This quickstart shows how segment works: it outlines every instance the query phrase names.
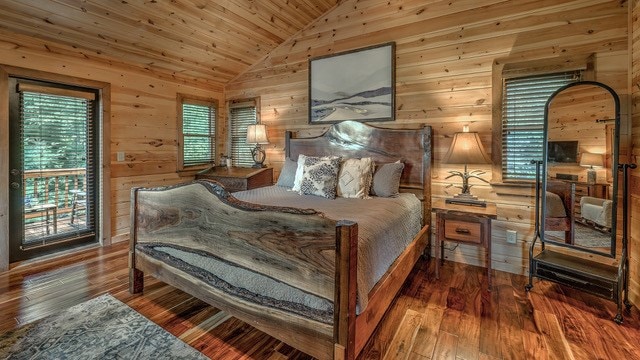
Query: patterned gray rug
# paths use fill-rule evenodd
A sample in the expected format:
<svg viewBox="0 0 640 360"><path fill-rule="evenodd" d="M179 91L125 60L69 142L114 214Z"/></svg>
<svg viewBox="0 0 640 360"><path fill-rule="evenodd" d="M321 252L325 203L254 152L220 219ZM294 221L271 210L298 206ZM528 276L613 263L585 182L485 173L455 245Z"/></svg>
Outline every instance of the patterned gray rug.
<svg viewBox="0 0 640 360"><path fill-rule="evenodd" d="M575 222L575 230L574 241L576 245L587 247L592 247L607 248L611 246L611 235L602 232L585 225ZM552 231L546 231L544 235L551 237L560 242L564 242L564 232Z"/></svg>
<svg viewBox="0 0 640 360"><path fill-rule="evenodd" d="M107 294L70 308L59 314L47 317L4 334L0 334L0 359L196 359L200 360L208 358L118 300Z"/></svg>

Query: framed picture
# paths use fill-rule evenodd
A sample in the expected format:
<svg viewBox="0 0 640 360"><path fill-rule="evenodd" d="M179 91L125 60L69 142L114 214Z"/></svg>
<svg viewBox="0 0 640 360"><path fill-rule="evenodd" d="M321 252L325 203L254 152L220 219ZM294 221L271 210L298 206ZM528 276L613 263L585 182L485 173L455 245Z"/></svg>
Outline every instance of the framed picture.
<svg viewBox="0 0 640 360"><path fill-rule="evenodd" d="M313 124L338 122L346 120L367 121L393 121L395 117L395 43L391 42L336 54L315 58L309 60L309 123Z"/></svg>

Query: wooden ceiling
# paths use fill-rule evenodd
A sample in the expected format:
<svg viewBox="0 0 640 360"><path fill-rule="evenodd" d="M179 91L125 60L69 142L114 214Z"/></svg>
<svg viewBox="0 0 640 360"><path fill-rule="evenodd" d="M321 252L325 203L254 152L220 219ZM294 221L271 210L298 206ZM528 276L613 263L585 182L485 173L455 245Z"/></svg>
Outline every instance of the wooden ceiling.
<svg viewBox="0 0 640 360"><path fill-rule="evenodd" d="M205 79L226 83L259 61L272 50L336 5L339 0L3 0L0 9L0 29L14 33L27 35L66 46L78 55L104 58L185 79Z"/></svg>

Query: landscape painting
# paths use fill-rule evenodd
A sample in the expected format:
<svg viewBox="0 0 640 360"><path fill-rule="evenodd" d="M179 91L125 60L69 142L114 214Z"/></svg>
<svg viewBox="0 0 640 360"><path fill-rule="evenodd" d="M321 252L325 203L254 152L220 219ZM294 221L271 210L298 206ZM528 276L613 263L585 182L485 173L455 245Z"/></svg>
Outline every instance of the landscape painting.
<svg viewBox="0 0 640 360"><path fill-rule="evenodd" d="M309 123L332 123L346 120L367 121L394 121L395 66L395 43L388 43L352 51L311 59L309 65Z"/></svg>

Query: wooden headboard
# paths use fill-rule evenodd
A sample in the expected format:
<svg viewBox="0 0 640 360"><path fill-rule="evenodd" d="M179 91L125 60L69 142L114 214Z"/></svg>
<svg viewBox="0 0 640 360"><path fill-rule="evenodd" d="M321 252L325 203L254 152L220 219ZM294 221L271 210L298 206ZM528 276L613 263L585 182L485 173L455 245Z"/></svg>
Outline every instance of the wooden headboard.
<svg viewBox="0 0 640 360"><path fill-rule="evenodd" d="M315 137L294 138L294 132L286 131L286 146L285 153L287 157L295 161L300 154L312 156L321 156L336 155L345 158L354 158L371 157L377 164L394 162L400 160L405 164L400 183L401 191L415 193L423 202L423 211L425 224L430 224L431 202L431 160L432 148L431 144L432 130L428 125L415 129L395 129L375 127L370 125L354 121L345 121L333 125L324 133Z"/></svg>

